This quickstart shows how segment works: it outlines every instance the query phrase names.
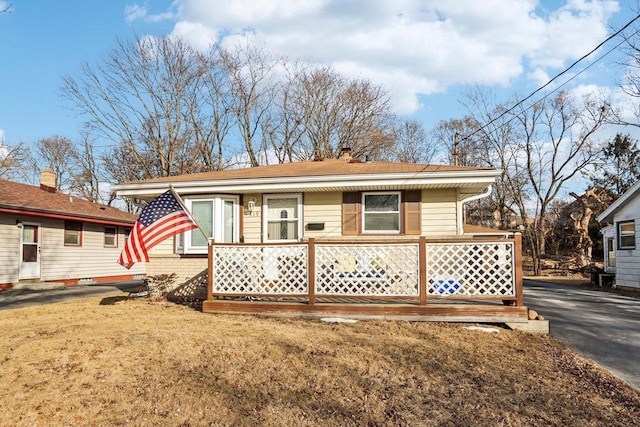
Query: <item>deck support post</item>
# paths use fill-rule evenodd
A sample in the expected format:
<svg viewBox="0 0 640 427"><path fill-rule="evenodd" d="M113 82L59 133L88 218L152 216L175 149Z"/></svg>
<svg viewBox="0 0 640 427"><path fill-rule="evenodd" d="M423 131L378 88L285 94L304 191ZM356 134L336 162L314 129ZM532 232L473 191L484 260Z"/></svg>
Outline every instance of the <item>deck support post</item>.
<svg viewBox="0 0 640 427"><path fill-rule="evenodd" d="M207 300L212 301L214 300L213 291L213 265L214 267L213 250L214 240L209 238L208 243L208 273L207 278L208 276L207 283Z"/></svg>
<svg viewBox="0 0 640 427"><path fill-rule="evenodd" d="M308 305L315 305L315 262L316 258L315 253L315 239L310 237L308 244L308 277L307 281L308 291Z"/></svg>
<svg viewBox="0 0 640 427"><path fill-rule="evenodd" d="M421 235L419 243L419 285L420 305L426 305L427 301L427 289L426 258L426 237Z"/></svg>
<svg viewBox="0 0 640 427"><path fill-rule="evenodd" d="M520 307L524 306L523 289L523 278L522 255L522 234L518 232L514 234L514 260L516 296L516 306Z"/></svg>

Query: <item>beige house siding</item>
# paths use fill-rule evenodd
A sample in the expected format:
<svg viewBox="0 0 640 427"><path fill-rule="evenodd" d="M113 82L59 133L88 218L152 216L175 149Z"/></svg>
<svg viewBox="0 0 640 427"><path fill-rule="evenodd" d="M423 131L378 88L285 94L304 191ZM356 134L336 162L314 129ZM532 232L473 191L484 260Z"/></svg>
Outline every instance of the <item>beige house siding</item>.
<svg viewBox="0 0 640 427"><path fill-rule="evenodd" d="M262 220L261 216L262 208L262 194L248 194L243 196L244 204L244 208L242 213L243 217L243 229L240 236L244 236L244 243L260 243L262 240L261 236L262 226ZM248 202L252 197L256 199L255 207L252 213L249 212L248 207Z"/></svg>
<svg viewBox="0 0 640 427"><path fill-rule="evenodd" d="M175 236L174 238L170 238L163 241L159 243L150 250L149 254L159 255L168 254L175 254Z"/></svg>
<svg viewBox="0 0 640 427"><path fill-rule="evenodd" d="M206 269L208 264L208 260L206 256L181 256L174 254L160 254L158 255L150 255L147 267L147 275L152 276L175 273L177 276L176 283L181 284Z"/></svg>
<svg viewBox="0 0 640 427"><path fill-rule="evenodd" d="M18 281L19 273L20 239L20 229L15 225L16 217L25 223L40 223L40 260L41 266L40 279L44 281L57 281L81 279L93 279L103 277L141 275L145 274L145 263L137 263L129 271L117 263L121 251L124 246L124 227L118 227L117 242L118 246L111 248L104 246L104 225L83 222L82 241L82 246L64 246L64 220L28 216L0 215L0 283L14 283Z"/></svg>
<svg viewBox="0 0 640 427"><path fill-rule="evenodd" d="M430 237L449 236L457 234L457 194L456 189L442 189L438 190L422 190L422 235Z"/></svg>
<svg viewBox="0 0 640 427"><path fill-rule="evenodd" d="M304 238L333 238L342 236L342 192L320 192L318 193L307 193L304 195L303 218L304 222L303 227ZM307 223L324 223L324 230L307 230Z"/></svg>

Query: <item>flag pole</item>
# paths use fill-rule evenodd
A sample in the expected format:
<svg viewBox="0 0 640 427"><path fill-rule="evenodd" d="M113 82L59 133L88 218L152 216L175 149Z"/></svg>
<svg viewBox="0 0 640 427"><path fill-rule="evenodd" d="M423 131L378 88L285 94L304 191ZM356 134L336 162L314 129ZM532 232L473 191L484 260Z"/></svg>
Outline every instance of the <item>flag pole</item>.
<svg viewBox="0 0 640 427"><path fill-rule="evenodd" d="M195 219L185 205L181 198L175 190L172 184L169 185L169 190L171 193L176 199L182 208L197 227L204 237L207 242L211 239L204 231L200 225Z"/></svg>

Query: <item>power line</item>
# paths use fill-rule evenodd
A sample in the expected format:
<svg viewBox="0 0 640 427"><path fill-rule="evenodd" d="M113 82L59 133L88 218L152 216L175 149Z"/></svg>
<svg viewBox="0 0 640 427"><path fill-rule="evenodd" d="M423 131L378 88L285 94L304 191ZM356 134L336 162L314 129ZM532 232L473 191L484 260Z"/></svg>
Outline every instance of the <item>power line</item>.
<svg viewBox="0 0 640 427"><path fill-rule="evenodd" d="M560 77L569 71L582 61L588 57L609 41L617 36L621 33L637 20L640 18L640 13L621 28L612 34L590 51L574 62L569 66L555 76L542 86L538 88L526 97L515 104L510 108L504 111L496 117L473 132L463 137L462 140L465 140L484 130L484 129L511 112L538 93L544 89ZM572 80L594 64L590 64L590 65L568 80L564 83L560 87ZM625 39L604 55L597 60L599 60L603 58L621 45L626 39ZM541 99L545 99L548 95L547 95Z"/></svg>

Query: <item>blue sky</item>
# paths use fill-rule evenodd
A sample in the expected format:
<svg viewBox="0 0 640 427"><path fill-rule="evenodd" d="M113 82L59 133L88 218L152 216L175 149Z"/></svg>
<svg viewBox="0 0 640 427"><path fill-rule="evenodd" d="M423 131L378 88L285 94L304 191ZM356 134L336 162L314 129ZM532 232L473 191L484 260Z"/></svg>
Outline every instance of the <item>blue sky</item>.
<svg viewBox="0 0 640 427"><path fill-rule="evenodd" d="M636 2L570 0L565 1L505 0L393 0L299 0L277 1L226 0L120 0L98 1L74 0L0 0L0 7L11 3L11 13L0 14L0 139L9 144L28 143L53 135L61 135L78 142L82 119L69 109L60 95L63 76L77 76L84 61L96 65L116 43L117 38L127 39L135 36L176 34L202 49L214 41L230 42L236 37L246 37L247 30L253 39L275 50L314 64L327 64L346 74L367 78L387 88L391 93L395 112L420 119L429 130L439 120L462 117L464 112L458 101L462 92L471 85L485 84L507 99L515 92L526 95L607 37L612 28L619 28L636 14L631 11ZM571 83L568 88L581 92L598 88L616 93L622 70L610 55Z"/></svg>

